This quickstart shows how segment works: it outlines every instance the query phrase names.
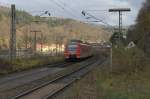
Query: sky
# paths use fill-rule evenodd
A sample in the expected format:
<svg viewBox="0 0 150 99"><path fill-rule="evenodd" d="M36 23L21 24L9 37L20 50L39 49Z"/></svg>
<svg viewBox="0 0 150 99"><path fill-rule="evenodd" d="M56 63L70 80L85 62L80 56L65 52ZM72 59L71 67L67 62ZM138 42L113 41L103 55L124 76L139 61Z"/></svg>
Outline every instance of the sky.
<svg viewBox="0 0 150 99"><path fill-rule="evenodd" d="M51 14L51 16L60 17L77 19L78 20L87 22L96 21L93 19L87 19L85 18L89 16L83 16L81 13L83 10L95 16L104 22L105 22L111 25L118 25L118 13L113 13L108 12L108 9L113 8L131 8L131 12L127 12L123 13L123 25L126 26L134 24L136 22L136 18L139 11L142 6L142 5L145 0L0 0L0 5L10 6L12 4L16 4L16 8L20 10L24 10L33 14L34 15L39 15L44 11L48 10ZM100 24L101 24L101 22L97 23Z"/></svg>

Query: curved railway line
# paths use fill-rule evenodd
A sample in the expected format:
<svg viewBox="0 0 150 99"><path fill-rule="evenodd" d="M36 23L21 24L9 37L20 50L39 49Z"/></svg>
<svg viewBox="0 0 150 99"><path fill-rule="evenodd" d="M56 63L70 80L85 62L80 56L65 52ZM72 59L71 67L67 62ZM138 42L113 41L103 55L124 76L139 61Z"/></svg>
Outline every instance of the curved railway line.
<svg viewBox="0 0 150 99"><path fill-rule="evenodd" d="M5 84L3 83L11 82L15 80L29 76L35 75L46 71L47 69L47 67L64 67L71 64L64 62L62 63L60 63L48 65L43 68L37 69L33 71L31 70L32 71L27 71L20 73L22 74L18 73L14 74L6 77L0 78L0 85Z"/></svg>
<svg viewBox="0 0 150 99"><path fill-rule="evenodd" d="M54 79L44 83L43 84L31 89L20 94L12 98L13 99L50 99L52 98L60 92L64 90L63 89L68 87L68 86L74 82L79 79L86 74L96 66L100 64L101 62L102 64L102 58L101 61L97 57L93 57L90 59L88 59L81 64L80 63L80 67L67 73L63 75L61 75L59 76Z"/></svg>
<svg viewBox="0 0 150 99"><path fill-rule="evenodd" d="M75 63L71 63L63 62L61 63L59 63L47 65L45 67L33 70L31 70L23 72L13 74L3 77L0 78L0 99L2 98L3 99L7 99L9 96L10 95L11 97L10 93L13 92L13 91L19 93L15 90L18 90L25 86L28 86L29 84L32 85L32 84L36 85L36 82L38 82L43 79L44 79L49 76L52 75L53 75L65 69L62 67L66 67L71 65ZM44 83L44 80L43 81Z"/></svg>

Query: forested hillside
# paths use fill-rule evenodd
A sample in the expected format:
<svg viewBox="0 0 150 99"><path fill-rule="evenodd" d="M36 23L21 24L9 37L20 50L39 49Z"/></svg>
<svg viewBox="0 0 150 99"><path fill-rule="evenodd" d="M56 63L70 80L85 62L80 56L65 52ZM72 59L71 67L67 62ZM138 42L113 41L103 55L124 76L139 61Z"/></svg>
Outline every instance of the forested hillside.
<svg viewBox="0 0 150 99"><path fill-rule="evenodd" d="M149 45L150 41L150 0L146 0L146 1L143 5L143 6L140 11L137 18L136 23L135 25L130 27L128 35L128 41L134 41L138 46L139 47L145 51L147 53L149 53L150 47Z"/></svg>
<svg viewBox="0 0 150 99"><path fill-rule="evenodd" d="M100 26L85 24L85 23L70 19L57 18L53 17L41 17L33 16L30 14L24 11L19 11L17 10L16 14L17 20L16 19L17 26L16 24L17 30L17 48L20 48L25 47L25 43L27 42L28 44L33 42L34 34L32 31L36 30L42 32L37 33L37 42L41 42L41 38L45 44L60 43L64 43L68 40L73 38L74 39L79 39L90 42L98 42L102 40L106 40L105 41L109 40L111 33L107 32L100 27ZM0 49L5 49L9 48L9 44L10 26L10 9L5 7L2 7L1 5L0 10ZM41 37L42 34L42 39Z"/></svg>

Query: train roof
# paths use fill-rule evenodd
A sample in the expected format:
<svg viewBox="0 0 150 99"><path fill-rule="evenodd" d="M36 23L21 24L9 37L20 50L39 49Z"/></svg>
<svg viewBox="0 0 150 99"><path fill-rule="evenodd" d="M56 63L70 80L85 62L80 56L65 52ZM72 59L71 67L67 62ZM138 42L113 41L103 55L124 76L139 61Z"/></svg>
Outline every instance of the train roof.
<svg viewBox="0 0 150 99"><path fill-rule="evenodd" d="M79 40L71 40L68 42L73 43L83 43L83 41Z"/></svg>

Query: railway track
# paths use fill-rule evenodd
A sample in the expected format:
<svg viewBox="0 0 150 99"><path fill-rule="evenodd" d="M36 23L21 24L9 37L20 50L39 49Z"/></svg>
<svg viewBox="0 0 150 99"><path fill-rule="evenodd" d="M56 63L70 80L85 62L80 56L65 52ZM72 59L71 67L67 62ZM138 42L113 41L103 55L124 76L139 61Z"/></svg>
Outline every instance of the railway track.
<svg viewBox="0 0 150 99"><path fill-rule="evenodd" d="M0 99L9 99L14 96L27 90L37 87L37 86L42 84L50 80L54 79L61 74L66 71L68 71L72 70L74 66L71 66L75 64L79 64L85 61L83 61L83 60L76 63L77 62L65 62L53 65L46 65L48 66L37 70L33 70L32 72L32 69L29 73L29 71L26 72L16 73L18 75L12 75L7 77L1 78L0 79ZM67 69L69 68L70 70Z"/></svg>
<svg viewBox="0 0 150 99"><path fill-rule="evenodd" d="M62 67L69 66L74 63L70 63L65 62L61 63L54 64L48 65L46 65L46 67L34 70L27 71L19 73L11 74L13 75L6 76L2 78L0 78L0 99L8 95L6 94L9 93L9 92L20 88L20 87L27 86L27 85L35 82L39 80L41 80L46 77L50 75L52 75L56 74L56 73L61 71L65 69L66 68L60 68Z"/></svg>
<svg viewBox="0 0 150 99"><path fill-rule="evenodd" d="M11 82L18 79L23 78L27 76L31 76L34 75L47 71L47 67L64 67L68 65L70 65L70 63L62 62L64 63L59 63L47 65L43 68L37 69L33 71L31 70L32 71L27 71L19 73L14 74L1 78L0 79L0 85L5 84L3 83Z"/></svg>
<svg viewBox="0 0 150 99"><path fill-rule="evenodd" d="M90 61L88 60L84 62L83 62L82 66L79 66L81 67L64 75L62 75L58 77L53 80L47 82L39 86L27 91L20 94L12 98L13 99L50 99L65 88L67 87L74 82L79 79L86 74L93 68L102 62L103 61L99 61L99 59L95 57L93 57Z"/></svg>

